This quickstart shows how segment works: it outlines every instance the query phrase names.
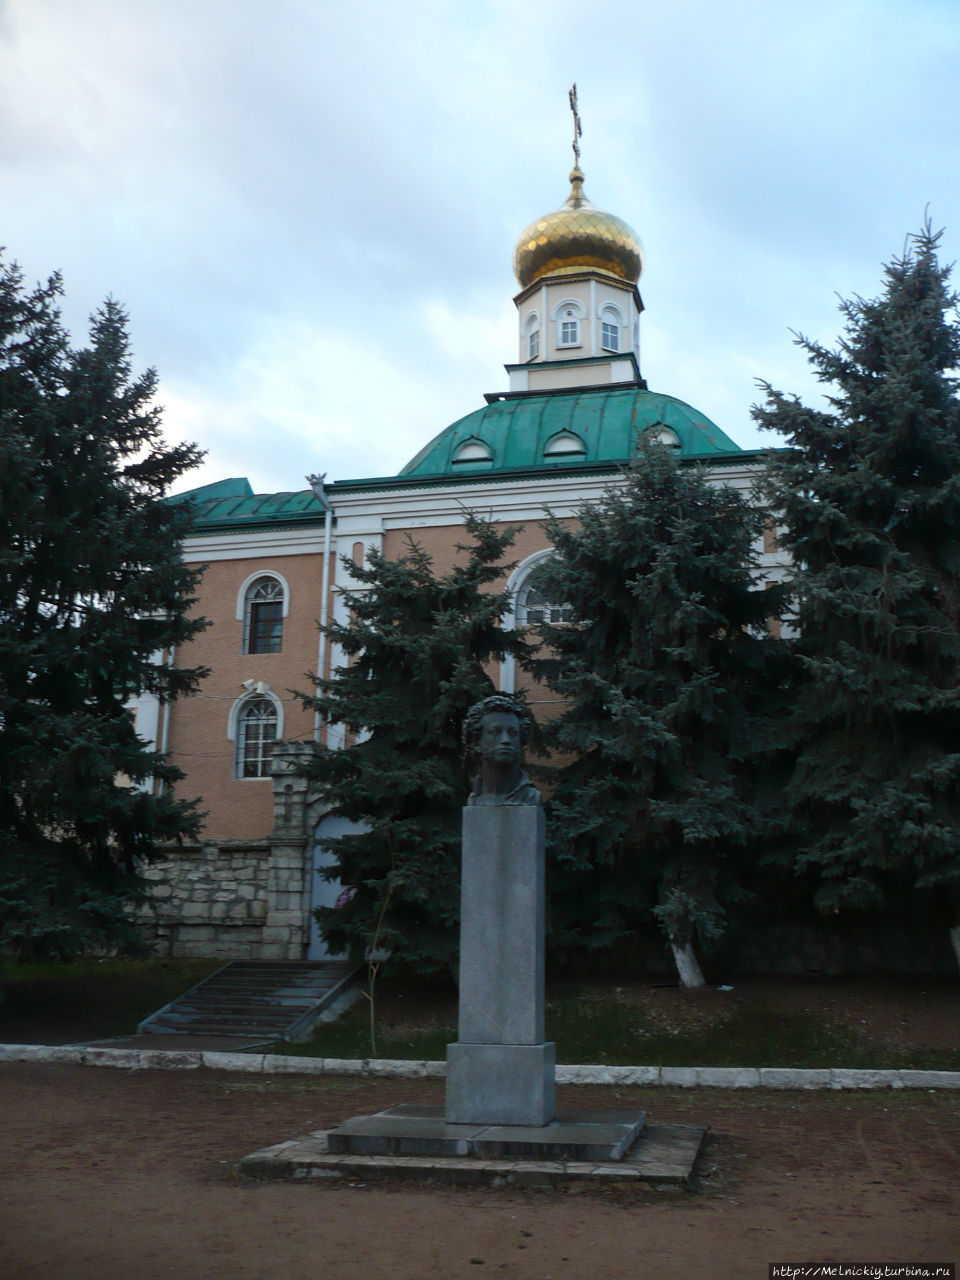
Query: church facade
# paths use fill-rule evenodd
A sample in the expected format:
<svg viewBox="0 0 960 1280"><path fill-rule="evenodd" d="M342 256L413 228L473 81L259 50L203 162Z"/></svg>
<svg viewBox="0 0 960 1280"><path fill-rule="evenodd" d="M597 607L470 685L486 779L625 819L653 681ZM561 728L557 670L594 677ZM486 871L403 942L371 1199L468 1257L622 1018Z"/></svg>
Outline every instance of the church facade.
<svg viewBox="0 0 960 1280"><path fill-rule="evenodd" d="M514 605L505 626L534 625L562 605L542 599L536 588L536 566L552 553L541 526L546 511L573 521L579 509L618 484L642 433L653 435L689 464L702 466L714 482L749 491L760 462L696 409L646 385L639 362L641 246L630 226L587 200L577 155L567 202L523 231L516 248L518 344L504 390L486 395L484 405L438 433L395 477L312 481L304 491L256 495L246 479L229 479L178 497L195 509L194 529L184 548L188 562L206 565L197 608L212 624L179 658L211 669L197 694L161 709L144 701L136 710L139 730L185 772L181 794L200 797L206 816L202 843L176 850L148 870L154 890L142 922L157 950L249 958L312 958L325 954L310 909L335 899L338 888L316 873L324 866L324 834L335 834L294 769L297 756L319 737L336 747L340 728L320 725L290 691L308 689L307 672L333 673L345 658L318 632L317 621L344 620L343 590L356 587L349 570L376 547L388 557L401 554L412 535L442 571L452 563L468 509L501 523L522 526L510 558L519 561L507 585ZM770 535L759 551L763 573L772 581L786 566ZM518 675L507 661L497 675L501 691L512 692Z"/></svg>

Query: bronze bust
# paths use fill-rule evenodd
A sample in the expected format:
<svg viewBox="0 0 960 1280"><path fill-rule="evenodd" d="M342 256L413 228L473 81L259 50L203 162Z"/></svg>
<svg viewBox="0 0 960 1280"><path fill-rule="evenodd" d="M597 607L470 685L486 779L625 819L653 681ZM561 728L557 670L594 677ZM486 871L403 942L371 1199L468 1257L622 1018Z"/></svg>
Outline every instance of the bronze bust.
<svg viewBox="0 0 960 1280"><path fill-rule="evenodd" d="M467 801L467 805L539 805L542 797L522 767L523 748L529 733L530 721L525 711L511 698L505 695L491 695L470 707L463 725L463 741L468 754L478 757L480 768Z"/></svg>

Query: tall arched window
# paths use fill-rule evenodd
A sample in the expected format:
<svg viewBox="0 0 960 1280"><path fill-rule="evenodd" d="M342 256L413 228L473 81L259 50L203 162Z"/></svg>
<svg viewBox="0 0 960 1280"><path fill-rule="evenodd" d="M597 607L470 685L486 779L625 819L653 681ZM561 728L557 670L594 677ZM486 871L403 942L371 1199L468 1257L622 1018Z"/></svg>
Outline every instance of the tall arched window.
<svg viewBox="0 0 960 1280"><path fill-rule="evenodd" d="M545 623L555 625L570 623L574 621L573 607L568 604L550 599L542 584L544 562L541 560L525 579L517 592L515 606L516 625L520 627L541 625Z"/></svg>
<svg viewBox="0 0 960 1280"><path fill-rule="evenodd" d="M277 707L271 699L264 697L254 697L242 703L237 714L235 746L235 773L237 778L258 778L269 777L273 748L278 736L278 716Z"/></svg>
<svg viewBox="0 0 960 1280"><path fill-rule="evenodd" d="M284 595L282 584L274 576L262 576L253 580L246 589L243 615L244 629L243 652L253 654L276 653L281 651L283 631Z"/></svg>

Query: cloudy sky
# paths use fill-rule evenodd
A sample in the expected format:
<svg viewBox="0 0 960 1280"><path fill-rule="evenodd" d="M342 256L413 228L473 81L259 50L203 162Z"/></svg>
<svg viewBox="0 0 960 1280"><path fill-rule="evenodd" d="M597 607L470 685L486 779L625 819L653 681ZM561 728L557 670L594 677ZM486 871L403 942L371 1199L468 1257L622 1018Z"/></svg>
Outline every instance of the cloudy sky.
<svg viewBox="0 0 960 1280"><path fill-rule="evenodd" d="M258 492L302 488L306 472L326 471L331 479L394 474L434 433L507 385L502 365L516 356L512 249L522 228L566 199L571 158L567 88L576 79L583 123L582 158L589 198L630 222L644 242L642 369L652 388L693 403L747 448L770 442L749 421L758 378L813 399L818 392L791 329L831 343L838 333L837 297L878 292L882 263L898 253L929 210L949 261L960 253L960 3L956 0L603 0L554 0L549 6L469 0L0 0L0 240L33 281L61 268L67 291L64 315L78 342L97 303L111 294L129 309L136 362L158 368L169 438L196 440L209 454L187 485L246 474Z"/></svg>

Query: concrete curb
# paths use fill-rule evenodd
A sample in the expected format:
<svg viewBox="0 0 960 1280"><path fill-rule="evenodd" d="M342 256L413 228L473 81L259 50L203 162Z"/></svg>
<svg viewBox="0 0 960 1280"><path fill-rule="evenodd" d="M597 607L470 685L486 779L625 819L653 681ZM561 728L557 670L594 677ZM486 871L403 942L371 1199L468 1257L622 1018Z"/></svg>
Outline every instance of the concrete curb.
<svg viewBox="0 0 960 1280"><path fill-rule="evenodd" d="M439 1061L374 1059L325 1059L296 1056L199 1050L129 1049L74 1045L59 1046L0 1044L0 1062L47 1062L137 1070L148 1069L207 1069L258 1074L344 1075L412 1079L445 1077L445 1063ZM932 1071L905 1069L868 1070L836 1068L804 1069L776 1067L758 1068L625 1066L579 1064L556 1066L557 1084L630 1085L694 1088L748 1089L752 1088L858 1090L897 1089L901 1088L960 1090L960 1071Z"/></svg>

